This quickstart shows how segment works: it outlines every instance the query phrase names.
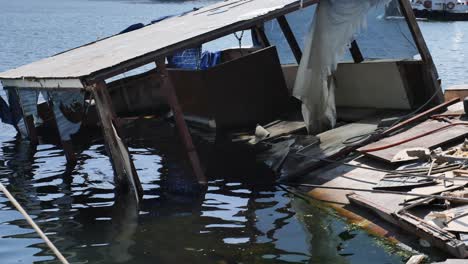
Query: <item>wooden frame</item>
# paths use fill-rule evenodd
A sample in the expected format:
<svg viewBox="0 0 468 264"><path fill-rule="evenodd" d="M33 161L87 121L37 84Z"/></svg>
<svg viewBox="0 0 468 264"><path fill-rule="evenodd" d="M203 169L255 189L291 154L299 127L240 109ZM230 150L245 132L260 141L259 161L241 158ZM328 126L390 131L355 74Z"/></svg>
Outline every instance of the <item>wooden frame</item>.
<svg viewBox="0 0 468 264"><path fill-rule="evenodd" d="M132 160L128 151L127 147L120 137L120 125L112 106L111 98L107 89L105 82L101 81L87 88L92 92L95 102L98 115L101 122L101 126L105 143L106 149L109 155L114 171L116 184L119 189L126 188L122 191L130 191L134 195L137 202L140 200L143 195L143 190Z"/></svg>
<svg viewBox="0 0 468 264"><path fill-rule="evenodd" d="M181 138L186 149L191 165L199 184L203 185L207 184L207 180L203 172L197 152L192 140L189 130L184 118L183 113L181 108L176 94L171 79L168 74L165 62L165 58L161 58L156 60L157 73L158 73L163 81L162 88L174 115L175 122Z"/></svg>
<svg viewBox="0 0 468 264"><path fill-rule="evenodd" d="M297 63L299 64L301 60L302 56L302 52L300 47L295 37L293 32L288 23L287 20L284 15L280 15L282 16L277 17L277 21L292 51Z"/></svg>
<svg viewBox="0 0 468 264"><path fill-rule="evenodd" d="M442 90L440 86L438 74L433 60L431 54L423 37L420 29L417 23L416 18L410 4L408 0L398 0L402 13L406 20L411 33L425 66L426 70L424 72L424 78L426 81L426 91L421 91L426 93L426 97L429 99L430 96L434 95L433 104L439 104L443 102L444 98Z"/></svg>

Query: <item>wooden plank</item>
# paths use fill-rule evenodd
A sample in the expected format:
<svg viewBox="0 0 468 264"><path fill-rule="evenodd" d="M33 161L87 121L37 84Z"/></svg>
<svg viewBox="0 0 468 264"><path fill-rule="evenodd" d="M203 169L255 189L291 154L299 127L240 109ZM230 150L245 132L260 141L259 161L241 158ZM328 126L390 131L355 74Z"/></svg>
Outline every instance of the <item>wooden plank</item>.
<svg viewBox="0 0 468 264"><path fill-rule="evenodd" d="M410 141L392 147L374 151L370 151L368 150L376 149L407 140L408 139L442 128L448 125L448 123L433 120L429 120L414 127L404 132L380 140L357 149L362 153L368 156L380 159L392 163L406 161L406 159L393 159L397 154L407 149L414 148L422 148L433 149L444 144L460 139L468 134L468 130L466 126L454 126Z"/></svg>
<svg viewBox="0 0 468 264"><path fill-rule="evenodd" d="M428 223L422 219L407 212L395 213L381 205L373 203L373 200L364 197L358 194L353 194L348 196L351 202L371 210L387 221L396 225L403 229L428 241L433 245L459 258L464 258L468 256L468 253L463 242L457 239L455 235L434 225Z"/></svg>
<svg viewBox="0 0 468 264"><path fill-rule="evenodd" d="M302 54L301 48L300 48L299 44L298 44L293 32L290 27L284 15L277 17L277 20L284 35L293 53L297 63L299 64L301 60Z"/></svg>
<svg viewBox="0 0 468 264"><path fill-rule="evenodd" d="M162 88L165 95L173 112L175 121L181 138L185 147L190 160L191 165L199 184L203 185L207 184L207 179L202 169L199 158L194 145L192 139L191 135L184 118L182 108L181 108L171 79L168 73L165 62L165 58L161 58L156 61L157 72L160 76L161 80L163 81Z"/></svg>
<svg viewBox="0 0 468 264"><path fill-rule="evenodd" d="M119 136L119 123L114 112L108 91L105 82L99 82L89 88L91 89L96 105L97 112L100 120L105 143L106 149L109 154L115 175L115 179L117 187L129 191L134 194L137 203L143 195L143 190L129 153L127 148Z"/></svg>
<svg viewBox="0 0 468 264"><path fill-rule="evenodd" d="M271 45L265 32L263 26L256 25L256 26L252 28L256 35L258 40L259 40L262 47L267 47L271 46Z"/></svg>
<svg viewBox="0 0 468 264"><path fill-rule="evenodd" d="M249 29L264 22L297 10L301 7L302 2L304 7L318 3L319 0L257 0L253 1L235 0L229 0L214 4L186 14L182 16L176 16L145 27L141 29L103 39L31 64L14 69L0 74L0 79L45 78L51 79L58 78L78 78L90 84L119 74L152 62L157 58L170 55L177 51L196 46L241 30Z"/></svg>
<svg viewBox="0 0 468 264"><path fill-rule="evenodd" d="M352 56L354 62L356 63L360 63L364 61L364 58L360 49L358 45L356 40L354 40L351 42L351 46L349 49Z"/></svg>
<svg viewBox="0 0 468 264"><path fill-rule="evenodd" d="M433 100L434 103L440 103L444 101L444 98L442 90L438 81L438 73L431 55L418 24L417 23L416 18L411 6L410 2L406 0L399 0L400 8L401 11L406 20L411 33L422 59L425 64L425 70L423 73L423 77L425 80L426 84L425 88L426 92L425 97L429 98L432 94L436 95Z"/></svg>
<svg viewBox="0 0 468 264"><path fill-rule="evenodd" d="M68 90L83 89L84 87L79 79L30 79L32 80L24 79L7 79L2 81L3 87L14 87L20 89L28 89L33 88L38 89L42 89L45 87L52 89Z"/></svg>

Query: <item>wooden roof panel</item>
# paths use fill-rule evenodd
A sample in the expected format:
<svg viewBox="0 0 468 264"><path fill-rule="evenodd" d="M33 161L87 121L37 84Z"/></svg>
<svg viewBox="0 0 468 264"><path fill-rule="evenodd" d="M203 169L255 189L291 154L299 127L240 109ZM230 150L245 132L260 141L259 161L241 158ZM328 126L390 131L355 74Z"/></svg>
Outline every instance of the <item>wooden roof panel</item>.
<svg viewBox="0 0 468 264"><path fill-rule="evenodd" d="M114 36L85 45L21 67L0 73L0 79L15 79L30 78L39 79L98 78L97 75L102 74L100 78L132 69L151 62L158 56L168 55L180 49L199 44L228 34L242 26L248 26L242 21L257 22L299 9L299 1L293 0L226 0L200 9L181 16L173 17L131 32ZM304 0L305 5L317 2L316 0Z"/></svg>

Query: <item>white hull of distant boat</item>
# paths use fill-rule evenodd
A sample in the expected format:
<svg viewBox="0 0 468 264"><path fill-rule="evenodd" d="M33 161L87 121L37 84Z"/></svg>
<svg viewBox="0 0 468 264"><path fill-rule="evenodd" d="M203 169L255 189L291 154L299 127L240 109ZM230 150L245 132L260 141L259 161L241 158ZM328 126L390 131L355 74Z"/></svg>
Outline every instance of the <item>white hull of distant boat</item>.
<svg viewBox="0 0 468 264"><path fill-rule="evenodd" d="M437 20L468 20L468 0L410 0L411 2L412 8L416 16L416 17Z"/></svg>

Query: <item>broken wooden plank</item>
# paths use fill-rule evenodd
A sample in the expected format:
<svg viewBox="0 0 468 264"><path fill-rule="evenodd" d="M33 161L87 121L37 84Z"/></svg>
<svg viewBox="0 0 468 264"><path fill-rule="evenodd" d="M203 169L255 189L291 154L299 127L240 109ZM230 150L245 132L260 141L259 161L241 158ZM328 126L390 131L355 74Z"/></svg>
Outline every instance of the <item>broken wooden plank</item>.
<svg viewBox="0 0 468 264"><path fill-rule="evenodd" d="M456 126L443 128L450 124L448 123L432 120L428 120L411 128L408 130L398 134L385 138L357 149L362 153L368 156L380 159L390 163L401 162L399 160L395 160L394 157L402 151L416 147L421 148L434 149L444 144L458 140L468 135L468 129L464 126ZM434 133L429 133L438 129L441 129ZM417 137L420 135L428 134L427 136ZM397 144L399 142L403 142L405 143ZM414 138L413 140L409 140L410 138ZM404 158L402 161L406 161Z"/></svg>
<svg viewBox="0 0 468 264"><path fill-rule="evenodd" d="M112 103L105 82L102 81L90 87L89 88L93 95L95 102L97 111L100 121L106 148L108 153L114 170L116 183L117 187L132 192L138 202L143 195L143 190L126 145L121 141L119 134L120 127L112 106Z"/></svg>

